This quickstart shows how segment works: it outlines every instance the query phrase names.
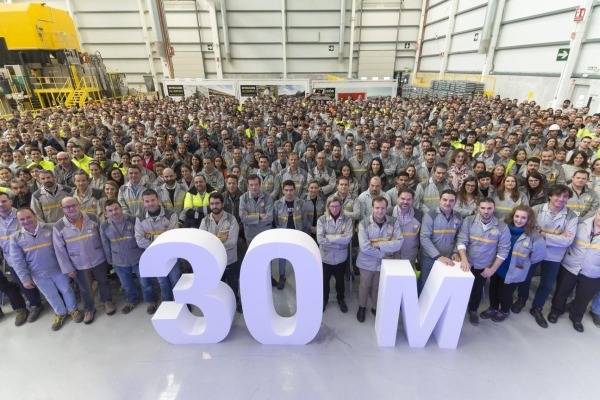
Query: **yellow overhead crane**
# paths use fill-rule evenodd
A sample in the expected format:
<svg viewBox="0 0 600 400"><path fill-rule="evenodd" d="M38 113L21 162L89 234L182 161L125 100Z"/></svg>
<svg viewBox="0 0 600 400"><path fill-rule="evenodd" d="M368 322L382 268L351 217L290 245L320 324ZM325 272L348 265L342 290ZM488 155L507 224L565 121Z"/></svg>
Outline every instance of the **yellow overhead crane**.
<svg viewBox="0 0 600 400"><path fill-rule="evenodd" d="M108 73L99 54L93 55L82 53L73 21L66 11L47 6L43 3L26 3L22 4L0 4L0 92L0 106L5 109L35 109L61 105L81 107L90 99L99 100L104 96L115 97L123 94L122 75Z"/></svg>

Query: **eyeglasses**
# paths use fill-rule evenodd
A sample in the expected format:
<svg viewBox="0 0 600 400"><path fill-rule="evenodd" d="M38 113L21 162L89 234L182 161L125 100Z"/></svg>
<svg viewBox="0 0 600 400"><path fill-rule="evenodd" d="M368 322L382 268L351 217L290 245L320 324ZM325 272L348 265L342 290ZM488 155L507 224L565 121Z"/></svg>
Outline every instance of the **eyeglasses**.
<svg viewBox="0 0 600 400"><path fill-rule="evenodd" d="M72 205L67 205L61 207L64 209L73 209L77 207L79 205L77 204L70 204Z"/></svg>
<svg viewBox="0 0 600 400"><path fill-rule="evenodd" d="M69 158L57 158L57 161L69 160Z"/></svg>

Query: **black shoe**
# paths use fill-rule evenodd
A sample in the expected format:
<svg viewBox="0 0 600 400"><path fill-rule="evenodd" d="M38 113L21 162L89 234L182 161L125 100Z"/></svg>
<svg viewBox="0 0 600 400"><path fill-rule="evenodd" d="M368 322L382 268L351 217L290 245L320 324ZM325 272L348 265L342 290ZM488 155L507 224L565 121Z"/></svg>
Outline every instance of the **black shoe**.
<svg viewBox="0 0 600 400"><path fill-rule="evenodd" d="M359 307L357 314L357 320L362 323L365 321L366 313L366 307Z"/></svg>
<svg viewBox="0 0 600 400"><path fill-rule="evenodd" d="M36 306L31 308L29 314L28 319L27 317L27 322L32 323L36 321L39 317L43 309L43 307L41 304L40 306Z"/></svg>
<svg viewBox="0 0 600 400"><path fill-rule="evenodd" d="M549 322L554 324L557 323L559 316L559 314L553 311L552 311L548 314L548 318L547 318Z"/></svg>
<svg viewBox="0 0 600 400"><path fill-rule="evenodd" d="M371 312L375 317L376 315L376 309L375 308L371 308Z"/></svg>
<svg viewBox="0 0 600 400"><path fill-rule="evenodd" d="M512 305L511 309L512 313L516 314L520 313L523 308L524 308L526 304L526 300L521 298L518 298L516 302Z"/></svg>
<svg viewBox="0 0 600 400"><path fill-rule="evenodd" d="M279 281L277 283L277 289L279 290L283 290L285 286L286 279L285 275L280 275Z"/></svg>
<svg viewBox="0 0 600 400"><path fill-rule="evenodd" d="M346 313L348 312L348 308L344 300L342 299L338 299L338 304L342 313Z"/></svg>
<svg viewBox="0 0 600 400"><path fill-rule="evenodd" d="M600 315L596 314L591 311L590 310L590 314L592 318L594 324L598 327L600 327Z"/></svg>
<svg viewBox="0 0 600 400"><path fill-rule="evenodd" d="M574 329L578 332L582 333L584 330L583 324L579 321L576 321L571 319L573 326Z"/></svg>
<svg viewBox="0 0 600 400"><path fill-rule="evenodd" d="M479 317L477 311L468 311L469 317L469 322L474 326L478 326L479 324Z"/></svg>
<svg viewBox="0 0 600 400"><path fill-rule="evenodd" d="M272 287L276 287L277 285L277 280L276 280L272 277L271 276L271 281Z"/></svg>
<svg viewBox="0 0 600 400"><path fill-rule="evenodd" d="M548 324L542 313L542 309L538 308L531 308L530 310L530 314L535 318L536 322L539 326L543 328L547 328Z"/></svg>

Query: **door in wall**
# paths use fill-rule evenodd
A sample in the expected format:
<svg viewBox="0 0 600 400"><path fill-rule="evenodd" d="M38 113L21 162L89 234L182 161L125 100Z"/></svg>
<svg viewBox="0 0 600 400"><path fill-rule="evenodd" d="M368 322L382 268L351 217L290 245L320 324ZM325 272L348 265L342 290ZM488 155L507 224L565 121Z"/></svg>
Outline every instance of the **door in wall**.
<svg viewBox="0 0 600 400"><path fill-rule="evenodd" d="M571 101L572 107L579 109L588 106L591 101L591 96L590 98L589 93L590 85L575 85L574 88L573 93L571 97Z"/></svg>

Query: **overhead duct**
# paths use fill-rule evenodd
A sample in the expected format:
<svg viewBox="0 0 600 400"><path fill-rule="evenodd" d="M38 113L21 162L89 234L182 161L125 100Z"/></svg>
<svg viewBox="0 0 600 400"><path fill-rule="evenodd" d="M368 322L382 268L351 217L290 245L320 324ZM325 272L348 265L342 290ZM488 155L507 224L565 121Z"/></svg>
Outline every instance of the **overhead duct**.
<svg viewBox="0 0 600 400"><path fill-rule="evenodd" d="M339 62L343 62L344 49L344 43L345 23L346 1L347 0L341 0L340 19L340 27L338 56L338 60Z"/></svg>
<svg viewBox="0 0 600 400"><path fill-rule="evenodd" d="M491 39L494 29L494 23L496 15L498 3L498 0L489 0L483 25L480 43L478 51L479 54L487 54L490 45Z"/></svg>

